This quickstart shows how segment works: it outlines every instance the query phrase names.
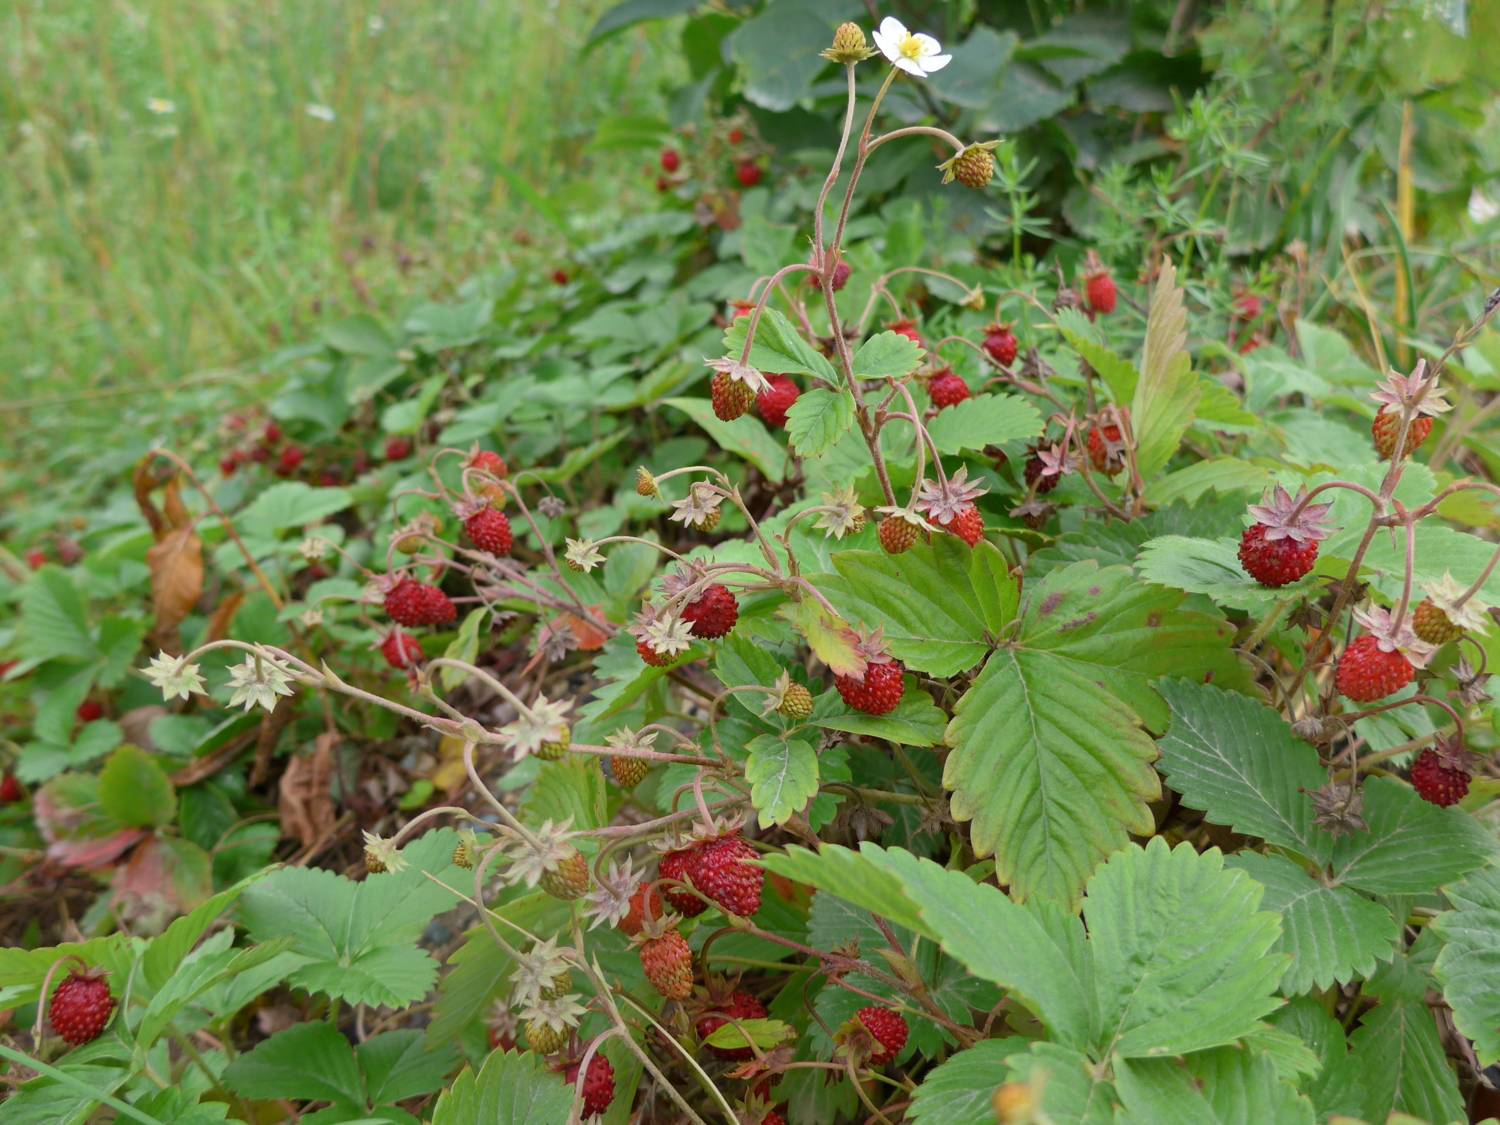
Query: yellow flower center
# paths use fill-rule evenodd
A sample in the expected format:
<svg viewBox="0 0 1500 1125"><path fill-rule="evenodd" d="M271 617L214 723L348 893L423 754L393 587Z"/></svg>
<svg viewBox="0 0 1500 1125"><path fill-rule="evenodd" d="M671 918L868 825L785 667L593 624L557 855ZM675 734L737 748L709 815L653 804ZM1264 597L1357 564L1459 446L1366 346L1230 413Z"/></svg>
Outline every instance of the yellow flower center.
<svg viewBox="0 0 1500 1125"><path fill-rule="evenodd" d="M908 33L900 43L899 50L902 56L907 59L916 60L924 57L924 44L915 35Z"/></svg>

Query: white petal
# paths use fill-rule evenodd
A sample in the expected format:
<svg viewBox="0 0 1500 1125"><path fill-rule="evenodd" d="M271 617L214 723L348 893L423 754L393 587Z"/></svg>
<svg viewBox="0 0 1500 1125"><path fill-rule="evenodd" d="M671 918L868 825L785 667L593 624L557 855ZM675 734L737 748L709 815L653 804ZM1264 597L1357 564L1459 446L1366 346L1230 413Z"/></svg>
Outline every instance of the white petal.
<svg viewBox="0 0 1500 1125"><path fill-rule="evenodd" d="M940 54L921 59L919 65L926 74L931 74L945 67L951 60L951 54Z"/></svg>
<svg viewBox="0 0 1500 1125"><path fill-rule="evenodd" d="M893 16L887 16L882 21L875 35L880 36L882 35L898 44L903 40L907 33L906 26Z"/></svg>
<svg viewBox="0 0 1500 1125"><path fill-rule="evenodd" d="M920 56L925 57L935 55L941 51L940 45L936 39L924 33L914 33L911 37L918 45L920 49Z"/></svg>
<svg viewBox="0 0 1500 1125"><path fill-rule="evenodd" d="M902 70L917 77L925 77L924 72L921 65L916 61L899 56L888 56L893 65Z"/></svg>
<svg viewBox="0 0 1500 1125"><path fill-rule="evenodd" d="M893 40L884 36L878 29L873 35L876 45L887 59L894 62L900 58L899 47L899 39Z"/></svg>

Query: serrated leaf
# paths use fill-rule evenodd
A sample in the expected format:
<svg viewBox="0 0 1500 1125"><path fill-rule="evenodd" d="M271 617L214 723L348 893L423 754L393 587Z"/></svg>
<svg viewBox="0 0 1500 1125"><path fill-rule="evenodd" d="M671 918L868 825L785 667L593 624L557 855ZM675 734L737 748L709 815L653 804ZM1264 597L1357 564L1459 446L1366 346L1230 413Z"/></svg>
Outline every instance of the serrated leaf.
<svg viewBox="0 0 1500 1125"><path fill-rule="evenodd" d="M749 756L745 764L745 778L752 784L751 803L759 813L759 824L763 828L784 823L803 808L817 793L819 772L818 759L813 744L799 739L785 739L772 735L760 735L747 744Z"/></svg>
<svg viewBox="0 0 1500 1125"><path fill-rule="evenodd" d="M855 416L855 405L851 396L845 390L829 391L819 387L802 393L787 412L786 430L790 441L797 454L802 457L820 456L834 445L852 427Z"/></svg>
<svg viewBox="0 0 1500 1125"><path fill-rule="evenodd" d="M821 379L830 384L838 383L838 375L829 360L809 346L788 319L776 309L766 307L760 320L748 360L749 364L764 373L808 374ZM743 351L750 317L734 318L723 338L725 354L738 358Z"/></svg>
<svg viewBox="0 0 1500 1125"><path fill-rule="evenodd" d="M836 675L858 675L863 673L864 663L856 650L858 638L847 622L827 609L820 601L811 597L803 597L795 602L788 603L778 610L778 615L791 621L817 657Z"/></svg>
<svg viewBox="0 0 1500 1125"><path fill-rule="evenodd" d="M1269 1023L1264 1023L1241 1039L1242 1045L1253 1051L1265 1053L1274 1063L1279 1077L1294 1084L1314 1078L1322 1071L1322 1059L1296 1034Z"/></svg>
<svg viewBox="0 0 1500 1125"><path fill-rule="evenodd" d="M771 853L761 857L760 864L769 871L833 894L905 928L929 938L935 938L935 932L920 920L915 903L906 896L902 880L864 854L829 843L815 853L798 846L789 847L784 854Z"/></svg>
<svg viewBox="0 0 1500 1125"><path fill-rule="evenodd" d="M1010 619L1019 595L995 547L985 541L972 551L952 536L940 536L897 557L871 551L841 551L832 556L838 575L814 575L812 579L846 620L884 629L892 654L911 668L940 676L951 675L979 664L990 649L990 638Z"/></svg>
<svg viewBox="0 0 1500 1125"><path fill-rule="evenodd" d="M1431 1009L1422 999L1427 973L1400 957L1395 967L1383 967L1365 990L1379 996L1379 1004L1361 1016L1361 1026L1350 1035L1351 1062L1366 1092L1363 1116L1370 1121L1384 1121L1393 1109L1412 1114L1428 1122L1450 1122L1464 1118L1464 1106L1455 1075L1448 1062ZM1383 978L1411 972L1419 977L1415 989L1400 987L1388 990L1381 987Z"/></svg>
<svg viewBox="0 0 1500 1125"><path fill-rule="evenodd" d="M1349 1053L1346 1034L1342 1026L1333 1019L1319 1001L1311 997L1299 997L1270 1016L1267 1020L1274 1028L1292 1033L1316 1055L1320 1063L1320 1069L1316 1076L1304 1080L1299 1086L1313 1102L1321 1121L1334 1114L1357 1115L1363 1110L1365 1091L1356 1078L1357 1069Z"/></svg>
<svg viewBox="0 0 1500 1125"><path fill-rule="evenodd" d="M928 426L929 434L941 453L956 454L965 449L980 450L991 444L999 445L1036 436L1042 432L1042 419L1035 407L1027 400L1016 395L980 394L942 410Z"/></svg>
<svg viewBox="0 0 1500 1125"><path fill-rule="evenodd" d="M1226 866L1242 870L1267 890L1260 906L1283 916L1283 932L1272 952L1289 954L1293 960L1280 984L1285 995L1296 995L1371 975L1377 960L1391 960L1400 928L1388 908L1361 896L1348 887L1320 885L1307 871L1281 856L1246 852L1226 859Z"/></svg>
<svg viewBox="0 0 1500 1125"><path fill-rule="evenodd" d="M356 1057L364 1077L370 1105L387 1106L407 1099L432 1093L440 1089L446 1076L459 1060L456 1044L443 1044L430 1051L426 1048L423 1031L413 1029L401 1029L372 1037L355 1048Z"/></svg>
<svg viewBox="0 0 1500 1125"><path fill-rule="evenodd" d="M1204 493L1212 490L1221 494L1236 491L1250 491L1259 494L1270 484L1272 478L1268 470L1260 466L1232 458L1216 458L1201 461L1148 483L1145 495L1146 502L1154 506L1165 506L1180 498L1194 504Z"/></svg>
<svg viewBox="0 0 1500 1125"><path fill-rule="evenodd" d="M852 359L853 372L857 378L903 377L915 370L921 363L925 350L909 337L887 330L873 336L862 344Z"/></svg>
<svg viewBox="0 0 1500 1125"><path fill-rule="evenodd" d="M738 1020L738 1026L727 1022L718 1028L703 1041L709 1046L727 1049L744 1048L751 1042L763 1050L771 1049L795 1037L795 1029L783 1021L771 1019Z"/></svg>
<svg viewBox="0 0 1500 1125"><path fill-rule="evenodd" d="M254 502L236 517L236 527L245 535L264 536L286 528L308 526L319 522L351 505L354 497L343 488L315 488L299 481L284 481L272 485L258 494Z"/></svg>
<svg viewBox="0 0 1500 1125"><path fill-rule="evenodd" d="M1433 967L1434 976L1442 983L1444 997L1452 1008L1457 1029L1470 1038L1481 1066L1491 1066L1500 1060L1500 940L1500 869L1489 867L1446 889L1446 895L1454 908L1437 916L1430 926L1445 943Z"/></svg>
<svg viewBox="0 0 1500 1125"><path fill-rule="evenodd" d="M1258 416L1244 409L1238 397L1215 378L1199 377L1200 398L1195 409L1195 421L1214 431L1243 433L1265 428Z"/></svg>
<svg viewBox="0 0 1500 1125"><path fill-rule="evenodd" d="M92 661L100 655L88 627L80 595L65 571L51 563L37 570L26 583L21 596L20 651L26 659L38 662L55 659L75 661Z"/></svg>
<svg viewBox="0 0 1500 1125"><path fill-rule="evenodd" d="M1243 873L1225 869L1216 848L1200 855L1186 842L1171 850L1159 835L1144 850L1130 845L1110 859L1089 881L1085 906L1093 955L1096 1008L1101 1022L1097 1057L1129 1058L1181 1054L1229 1044L1254 1030L1262 1018L1281 1004L1274 994L1288 959L1268 952L1281 932L1277 915L1258 910L1264 889Z"/></svg>
<svg viewBox="0 0 1500 1125"><path fill-rule="evenodd" d="M100 807L105 813L121 823L133 827L151 828L170 824L175 816L177 801L173 786L153 755L132 744L127 743L118 747L111 755L100 774Z"/></svg>
<svg viewBox="0 0 1500 1125"><path fill-rule="evenodd" d="M679 398L662 399L662 405L671 406L685 413L711 437L724 450L744 458L754 465L773 483L784 481L788 457L787 452L758 418L747 414L731 422L724 422L715 415L709 399Z"/></svg>
<svg viewBox="0 0 1500 1125"><path fill-rule="evenodd" d="M884 739L888 741L911 746L932 746L940 744L944 739L948 721L946 714L935 705L927 692L909 683L901 701L895 710L883 716L873 716L849 709L835 692L826 692L816 697L814 711L807 721L822 728Z"/></svg>
<svg viewBox="0 0 1500 1125"><path fill-rule="evenodd" d="M1275 603L1301 598L1314 593L1327 580L1315 571L1296 582L1276 589L1263 586L1250 577L1238 560L1238 542L1230 538L1205 539L1176 536L1163 536L1147 541L1136 561L1136 567L1143 578L1159 585L1206 595L1220 605L1262 614Z"/></svg>
<svg viewBox="0 0 1500 1125"><path fill-rule="evenodd" d="M59 1081L48 1075L34 1078L18 1087L0 1106L0 1122L4 1125L80 1125L92 1116L100 1104L101 1097L115 1095L130 1075L125 1067L107 1064L84 1064L62 1059L54 1070L69 1081ZM132 1120L120 1114L117 1120Z"/></svg>
<svg viewBox="0 0 1500 1125"><path fill-rule="evenodd" d="M247 880L216 895L189 913L173 921L162 934L153 940L143 956L141 970L148 988L160 989L208 929L237 899L249 882Z"/></svg>
<svg viewBox="0 0 1500 1125"><path fill-rule="evenodd" d="M1365 781L1363 817L1370 828L1340 838L1333 848L1332 863L1335 880L1374 894L1426 894L1483 866L1496 851L1496 844L1468 813L1456 808L1443 809L1424 801L1409 788L1392 779L1376 777Z"/></svg>
<svg viewBox="0 0 1500 1125"><path fill-rule="evenodd" d="M1120 1125L1313 1125L1316 1116L1311 1102L1278 1077L1274 1063L1265 1055L1230 1046L1191 1055L1181 1062L1163 1059L1121 1059L1115 1069L1115 1085L1125 1108Z"/></svg>
<svg viewBox="0 0 1500 1125"><path fill-rule="evenodd" d="M919 1125L994 1125L995 1116L991 1103L995 1089L1006 1077L1009 1059L1029 1046L1029 1042L1019 1036L1002 1039L982 1040L969 1049L957 1053L929 1072L915 1092L908 1114Z"/></svg>
<svg viewBox="0 0 1500 1125"><path fill-rule="evenodd" d="M1005 1081L1041 1087L1041 1107L1053 1125L1114 1125L1119 1097L1114 1085L1103 1078L1090 1060L1080 1052L1049 1042L1031 1042L1026 1052L1013 1054L1008 1058L1009 1069ZM991 1117L974 1125L992 1125L993 1111Z"/></svg>
<svg viewBox="0 0 1500 1125"><path fill-rule="evenodd" d="M1176 286L1176 266L1164 255L1152 297L1138 382L1132 400L1132 423L1137 445L1136 458L1141 479L1151 481L1170 460L1192 420L1200 395L1186 346L1186 313L1183 304L1183 290Z"/></svg>
<svg viewBox="0 0 1500 1125"><path fill-rule="evenodd" d="M1311 827L1315 809L1306 793L1321 788L1327 779L1313 748L1292 733L1290 727L1274 710L1245 697L1212 686L1180 680L1162 680L1155 685L1173 712L1170 729L1158 742L1161 758L1158 766L1188 807L1204 811L1211 822L1231 827L1245 835L1256 836L1325 863L1332 851L1330 836Z"/></svg>
<svg viewBox="0 0 1500 1125"><path fill-rule="evenodd" d="M1140 584L1128 567L1100 568L1090 560L1056 570L1028 588L1014 640L994 654L956 708L946 742L956 748L945 764L944 786L954 792L951 808L956 820L972 820L971 839L977 855L995 854L998 876L1020 899L1041 893L1076 905L1093 867L1135 832L1150 835L1155 826L1146 804L1161 792L1151 764L1157 752L1144 727L1165 729L1168 708L1147 682L1166 662L1200 677L1210 670L1224 683L1244 676L1228 648L1229 628L1221 621L1178 609L1183 595Z"/></svg>
<svg viewBox="0 0 1500 1125"><path fill-rule="evenodd" d="M572 1106L574 1088L563 1083L561 1076L549 1071L542 1060L532 1054L495 1051L490 1053L479 1074L467 1067L440 1096L433 1111L431 1125L555 1125L568 1119Z"/></svg>
<svg viewBox="0 0 1500 1125"><path fill-rule="evenodd" d="M538 827L550 819L555 825L571 818L573 831L590 831L601 827L608 822L607 797L600 759L593 755L572 754L556 761L542 763L535 782L521 810L521 817L527 824Z"/></svg>
<svg viewBox="0 0 1500 1125"><path fill-rule="evenodd" d="M1092 367L1108 389L1111 401L1124 407L1132 402L1139 380L1139 373L1131 362L1101 344L1065 327L1063 334L1070 345Z"/></svg>
<svg viewBox="0 0 1500 1125"><path fill-rule="evenodd" d="M347 1039L330 1023L319 1020L295 1025L277 1033L231 1063L224 1072L223 1081L228 1088L244 1097L256 1099L290 1098L328 1101L354 1109L363 1109L366 1103L366 1087L353 1051Z"/></svg>

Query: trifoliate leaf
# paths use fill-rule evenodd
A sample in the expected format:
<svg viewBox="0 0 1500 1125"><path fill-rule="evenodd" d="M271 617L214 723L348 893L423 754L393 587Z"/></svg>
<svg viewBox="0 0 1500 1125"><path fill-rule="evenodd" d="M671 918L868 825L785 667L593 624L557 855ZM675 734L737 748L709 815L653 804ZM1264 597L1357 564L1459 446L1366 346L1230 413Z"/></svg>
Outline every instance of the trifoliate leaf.
<svg viewBox="0 0 1500 1125"><path fill-rule="evenodd" d="M1272 952L1289 954L1293 960L1280 984L1285 995L1296 995L1371 975L1377 960L1391 960L1400 928L1389 909L1344 886L1327 887L1315 880L1307 871L1281 856L1246 852L1226 859L1226 866L1242 870L1267 889L1260 908L1281 914L1284 929Z"/></svg>
<svg viewBox="0 0 1500 1125"><path fill-rule="evenodd" d="M786 429L790 442L800 457L818 457L832 447L853 424L855 415L855 404L848 392L815 388L801 394L787 412Z"/></svg>
<svg viewBox="0 0 1500 1125"><path fill-rule="evenodd" d="M1369 828L1339 839L1333 850L1332 867L1337 881L1374 894L1426 894L1483 866L1496 851L1496 844L1469 814L1457 808L1440 808L1421 799L1409 788L1392 779L1375 777L1365 781L1363 817Z"/></svg>
<svg viewBox="0 0 1500 1125"><path fill-rule="evenodd" d="M929 433L940 452L952 455L964 450L981 450L987 445L997 445L1033 437L1042 432L1042 417L1031 403L1017 395L980 394L942 410L928 426Z"/></svg>
<svg viewBox="0 0 1500 1125"><path fill-rule="evenodd" d="M1122 1125L1313 1125L1316 1115L1311 1101L1278 1077L1275 1064L1267 1055L1233 1046L1192 1054L1182 1061L1163 1059L1121 1059L1115 1068L1115 1085L1125 1109L1117 1120Z"/></svg>
<svg viewBox="0 0 1500 1125"><path fill-rule="evenodd" d="M1500 1059L1500 940L1500 869L1489 867L1446 889L1446 894L1454 909L1436 916L1431 927L1445 943L1432 972L1443 985L1444 997L1453 1009L1456 1028L1471 1039L1481 1065L1490 1066Z"/></svg>

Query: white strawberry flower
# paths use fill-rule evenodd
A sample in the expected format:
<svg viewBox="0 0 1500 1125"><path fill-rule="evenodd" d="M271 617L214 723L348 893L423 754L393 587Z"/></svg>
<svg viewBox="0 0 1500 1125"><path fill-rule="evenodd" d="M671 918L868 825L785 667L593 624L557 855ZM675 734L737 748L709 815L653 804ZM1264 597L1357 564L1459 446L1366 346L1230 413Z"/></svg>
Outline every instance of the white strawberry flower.
<svg viewBox="0 0 1500 1125"><path fill-rule="evenodd" d="M894 66L916 77L924 77L945 67L951 60L951 55L941 53L941 46L935 38L923 33L912 33L896 18L887 15L873 34L874 41L883 54Z"/></svg>
<svg viewBox="0 0 1500 1125"><path fill-rule="evenodd" d="M175 697L187 699L193 694L203 694L206 690L206 685L200 674L200 666L195 663L189 663L185 657L175 657L161 651L158 656L152 659L143 673L148 680L163 693L164 700L169 701Z"/></svg>

